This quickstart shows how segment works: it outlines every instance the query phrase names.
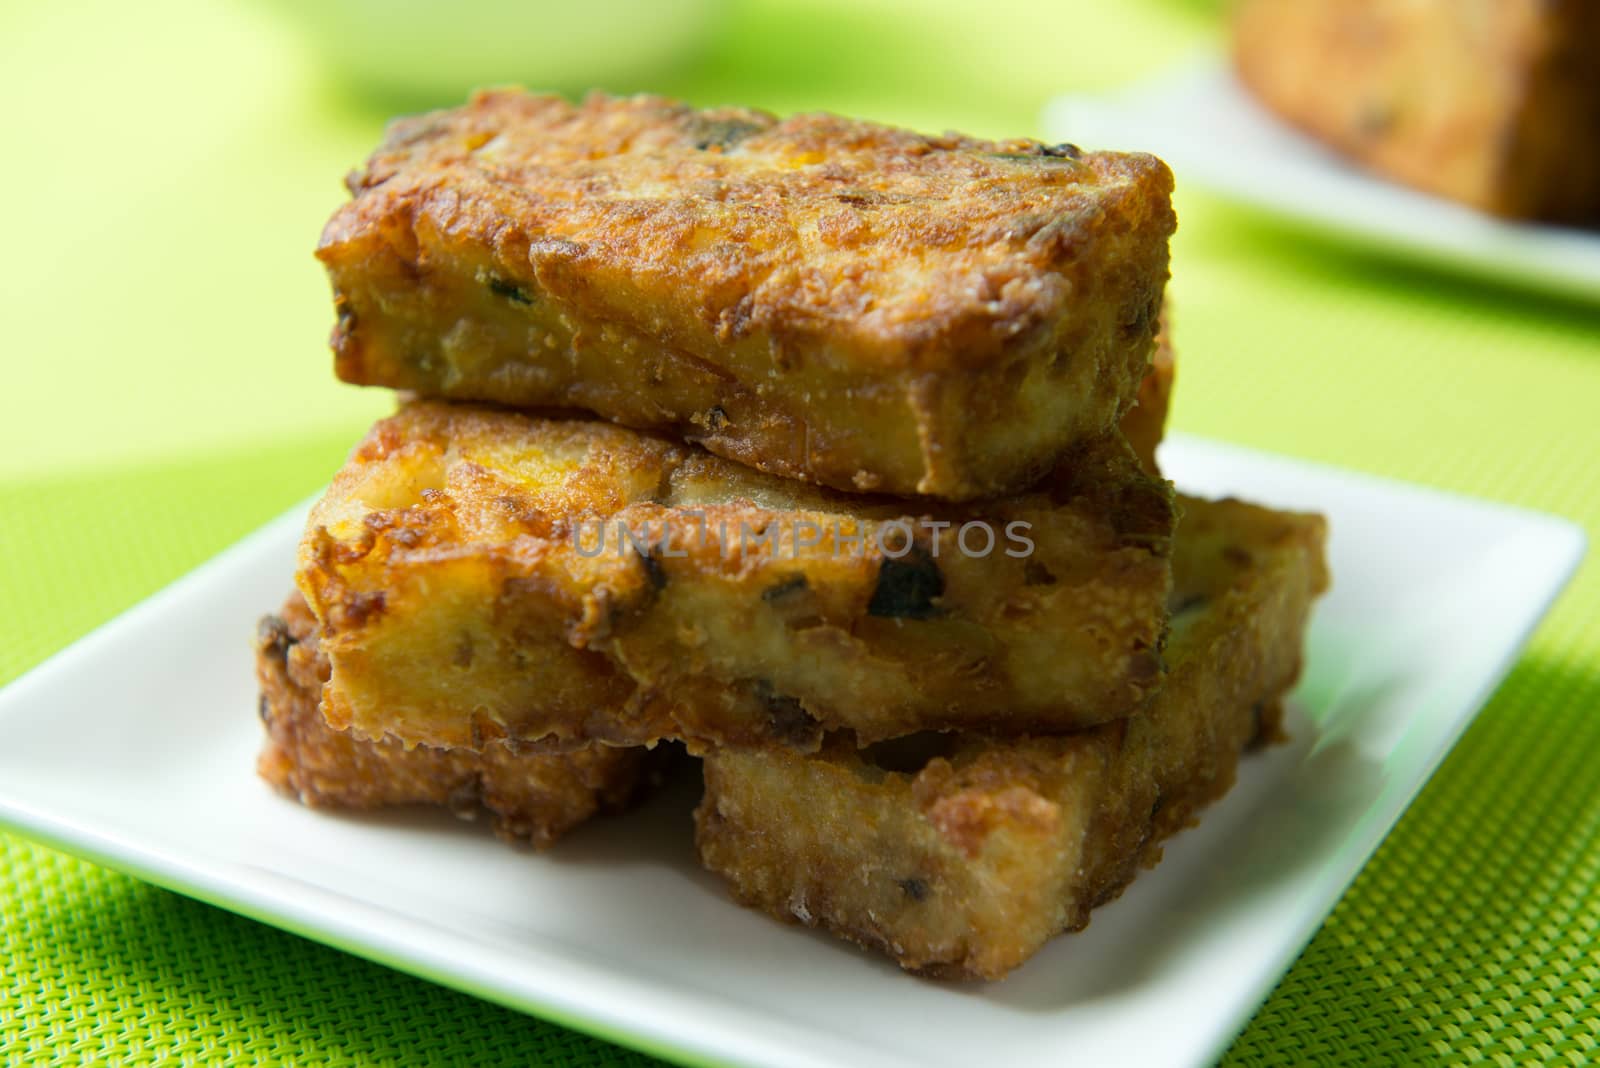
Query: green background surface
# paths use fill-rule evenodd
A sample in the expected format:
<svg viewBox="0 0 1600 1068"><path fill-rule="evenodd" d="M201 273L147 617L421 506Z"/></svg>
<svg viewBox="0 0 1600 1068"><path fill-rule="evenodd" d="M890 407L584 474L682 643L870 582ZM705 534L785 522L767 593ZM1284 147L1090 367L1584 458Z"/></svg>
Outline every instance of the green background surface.
<svg viewBox="0 0 1600 1068"><path fill-rule="evenodd" d="M277 7L155 0L146 4L0 5L0 88L7 103L0 195L7 208L0 306L6 341L0 420L0 682L9 680L318 488L387 397L334 384L323 339L331 320L324 281L309 254L321 221L342 197L336 180L377 140L384 109L335 87ZM1505 683L1233 1048L1229 1063L1592 1062L1600 1049L1600 574L1586 565ZM1600 308L1470 282L1325 244L1186 188L1180 174L1172 293L1182 365L1174 422L1182 430L1557 512L1600 531ZM11 837L0 836L0 1053L8 1060L158 1060L611 1064L647 1058L384 969ZM1036 133L1040 107L1053 92L1109 87L1158 70L1217 40L1216 5L1195 0L1021 4L734 3L696 64L651 84L697 102L840 110L886 120L999 136Z"/></svg>

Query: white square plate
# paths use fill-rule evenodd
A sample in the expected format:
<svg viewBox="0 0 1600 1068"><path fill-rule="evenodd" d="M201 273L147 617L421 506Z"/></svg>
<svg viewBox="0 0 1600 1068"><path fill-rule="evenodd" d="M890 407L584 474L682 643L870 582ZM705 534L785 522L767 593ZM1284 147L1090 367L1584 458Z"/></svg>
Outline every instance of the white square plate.
<svg viewBox="0 0 1600 1068"><path fill-rule="evenodd" d="M1587 299L1600 299L1600 232L1500 220L1458 204L1406 188L1364 170L1267 112L1240 84L1225 64L1212 61L1188 67L1106 97L1062 97L1048 105L1042 122L1048 137L1095 148L1149 151L1167 160L1177 177L1331 235L1453 269Z"/></svg>
<svg viewBox="0 0 1600 1068"><path fill-rule="evenodd" d="M357 818L314 813L274 794L251 771L260 737L249 643L255 619L285 595L303 510L286 515L37 669L0 694L0 822L73 853L408 972L673 1059L756 1065L1206 1064L1222 1050L1307 940L1495 685L1583 553L1582 532L1563 520L1183 437L1165 446L1165 462L1181 487L1328 513L1335 587L1315 615L1307 676L1297 693L1292 742L1247 759L1238 787L1081 934L1059 939L1007 981L987 986L923 982L836 940L738 908L693 860L686 790L670 791L633 816L585 828L544 856L506 848L483 830L426 813Z"/></svg>

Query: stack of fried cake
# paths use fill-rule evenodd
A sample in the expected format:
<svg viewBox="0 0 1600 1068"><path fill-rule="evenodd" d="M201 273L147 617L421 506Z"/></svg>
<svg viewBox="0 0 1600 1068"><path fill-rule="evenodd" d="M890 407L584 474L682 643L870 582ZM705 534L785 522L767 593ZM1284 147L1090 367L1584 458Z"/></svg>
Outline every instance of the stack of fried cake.
<svg viewBox="0 0 1600 1068"><path fill-rule="evenodd" d="M909 970L998 978L1119 891L1203 805L1227 790L1242 750L1277 731L1281 698L1299 673L1304 620L1325 582L1320 518L1179 497L1154 467L1173 376L1170 349L1156 344L1173 218L1168 169L1153 157L915 133L834 117L695 110L656 98L563 100L496 91L455 110L395 123L327 227L318 253L334 283L336 370L347 381L405 391L399 409L359 443L308 520L293 598L258 633L266 777L310 804L355 807L414 802L489 813L502 834L544 845L597 811L622 807L653 770L649 751L670 740L703 762L705 795L695 818L699 856L744 902L881 949Z"/></svg>

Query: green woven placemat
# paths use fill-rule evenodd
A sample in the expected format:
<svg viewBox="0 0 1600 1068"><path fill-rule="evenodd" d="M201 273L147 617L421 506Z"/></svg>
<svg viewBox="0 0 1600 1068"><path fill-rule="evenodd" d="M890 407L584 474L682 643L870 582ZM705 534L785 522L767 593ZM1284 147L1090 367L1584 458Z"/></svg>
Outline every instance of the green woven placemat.
<svg viewBox="0 0 1600 1068"><path fill-rule="evenodd" d="M8 680L317 488L381 401L337 392L327 379L325 290L304 254L339 173L375 134L376 118L321 105L303 70L280 68L287 41L262 32L265 8L163 0L143 6L0 8L0 83L17 102L14 136L56 167L52 184L19 167L0 168L0 194L36 209L13 214L10 256L0 264L0 318L8 323L8 380L0 399L0 678ZM1526 655L1233 1048L1231 1063L1587 1063L1600 1058L1600 572L1586 565ZM1600 533L1600 309L1454 279L1330 246L1183 189L1172 286L1181 359L1178 428L1566 514ZM605 1064L645 1058L398 974L6 836L0 836L0 1060L142 1061ZM699 75L673 88L700 100L829 107L995 135L1027 131L1046 91L1108 84L1168 62L1207 33L1213 0L987 4L981 33L938 3L834 3L806 11L775 1L741 4ZM107 114L118 152L148 149L176 178L142 156L91 167L104 148L82 129ZM189 112L161 117L157 86L179 103L192 88L175 70L208 79ZM179 447L209 450L208 460L162 461ZM56 55L92 65L58 77Z"/></svg>

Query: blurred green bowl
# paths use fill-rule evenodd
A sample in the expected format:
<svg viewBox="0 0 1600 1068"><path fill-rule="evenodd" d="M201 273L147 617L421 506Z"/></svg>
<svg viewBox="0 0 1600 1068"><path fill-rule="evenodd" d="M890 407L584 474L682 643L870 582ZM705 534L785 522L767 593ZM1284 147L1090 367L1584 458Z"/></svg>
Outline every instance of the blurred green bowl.
<svg viewBox="0 0 1600 1068"><path fill-rule="evenodd" d="M363 93L408 103L449 104L460 102L471 89L487 85L522 84L531 88L575 92L591 88L634 89L691 60L705 45L724 6L723 0L469 0L456 3L427 3L416 0L277 0L277 6L291 14L333 77Z"/></svg>

